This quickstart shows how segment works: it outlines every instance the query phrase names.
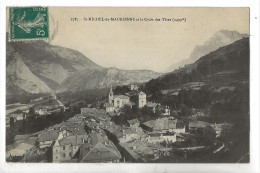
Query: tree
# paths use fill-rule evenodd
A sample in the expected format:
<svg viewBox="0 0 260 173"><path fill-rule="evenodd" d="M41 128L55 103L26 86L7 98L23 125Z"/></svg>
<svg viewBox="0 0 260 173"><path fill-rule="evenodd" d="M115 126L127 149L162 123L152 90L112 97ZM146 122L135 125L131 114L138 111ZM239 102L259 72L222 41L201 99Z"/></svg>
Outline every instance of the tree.
<svg viewBox="0 0 260 173"><path fill-rule="evenodd" d="M11 115L10 120L10 127L12 128L14 125L14 119Z"/></svg>
<svg viewBox="0 0 260 173"><path fill-rule="evenodd" d="M29 115L35 115L35 112L34 107L30 107L29 110Z"/></svg>

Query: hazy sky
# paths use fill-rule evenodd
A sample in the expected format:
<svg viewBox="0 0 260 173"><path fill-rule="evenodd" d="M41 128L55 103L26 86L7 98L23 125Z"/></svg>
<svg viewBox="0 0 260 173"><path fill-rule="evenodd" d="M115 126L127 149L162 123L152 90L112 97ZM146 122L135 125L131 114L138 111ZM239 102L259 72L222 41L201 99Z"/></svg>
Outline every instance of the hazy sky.
<svg viewBox="0 0 260 173"><path fill-rule="evenodd" d="M79 51L96 63L107 68L113 66L123 69L147 69L157 71L163 71L173 64L183 59L188 58L191 52L196 45L201 45L206 40L215 34L218 30L235 30L241 33L249 33L249 13L248 8L90 8L76 7L72 8L58 7L49 9L51 23L49 27L58 26L57 33L54 38L50 43L56 45L71 48ZM81 19L85 17L124 17L147 18L186 18L186 22L165 22L161 20L160 22L128 22L124 21L118 22L110 22L86 21L72 22L71 17L77 17Z"/></svg>

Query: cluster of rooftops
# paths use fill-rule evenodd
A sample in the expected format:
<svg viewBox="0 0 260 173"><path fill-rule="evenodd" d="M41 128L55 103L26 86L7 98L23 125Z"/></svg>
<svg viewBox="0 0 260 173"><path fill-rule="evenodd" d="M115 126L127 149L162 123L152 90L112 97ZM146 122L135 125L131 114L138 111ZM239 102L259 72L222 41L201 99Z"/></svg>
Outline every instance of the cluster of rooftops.
<svg viewBox="0 0 260 173"><path fill-rule="evenodd" d="M76 146L77 148L77 152L73 153L69 159L74 160L78 162L118 162L123 159L122 152L125 152L137 161L137 160L147 162L157 158L161 155L167 155L170 153L167 149L147 140L155 134L154 132L164 133L169 132L178 133L178 137L185 138L185 123L175 118L164 117L142 123L137 119L128 120L126 125L118 125L112 122L110 117L107 114L105 110L94 108L83 108L80 115L78 114L64 122L52 126L47 129L32 134L22 135L18 135L14 138L15 142L12 147L7 153L9 156L26 155L33 148L43 149L47 147L56 148L61 148L65 146L70 146L65 150L59 149L62 151L52 156L57 158L56 162L64 162L68 161L66 157L62 159L62 154L72 151L71 147ZM209 123L201 121L192 121L188 124L188 128L193 129L209 127L220 131L222 126L213 125ZM157 106L157 103L150 102L149 106ZM117 145L120 145L124 150L120 152Z"/></svg>

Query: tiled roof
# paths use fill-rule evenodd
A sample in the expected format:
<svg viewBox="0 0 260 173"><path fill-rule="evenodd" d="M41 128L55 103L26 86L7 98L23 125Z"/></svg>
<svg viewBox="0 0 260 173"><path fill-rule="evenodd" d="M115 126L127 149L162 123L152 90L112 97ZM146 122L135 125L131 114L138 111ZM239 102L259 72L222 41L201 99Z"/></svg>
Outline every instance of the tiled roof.
<svg viewBox="0 0 260 173"><path fill-rule="evenodd" d="M16 135L14 139L15 141L20 140L24 140L28 139L30 135L28 134L24 135Z"/></svg>
<svg viewBox="0 0 260 173"><path fill-rule="evenodd" d="M27 153L26 152L25 150L17 149L13 149L9 151L8 151L6 155L7 156L22 156Z"/></svg>
<svg viewBox="0 0 260 173"><path fill-rule="evenodd" d="M170 129L177 129L184 128L185 125L183 121L176 119L172 120L168 120L168 124Z"/></svg>
<svg viewBox="0 0 260 173"><path fill-rule="evenodd" d="M94 108L81 108L82 113L85 114L93 113L97 114L101 114L105 113L105 110Z"/></svg>
<svg viewBox="0 0 260 173"><path fill-rule="evenodd" d="M23 150L27 151L31 149L34 145L31 145L26 143L22 143L15 148L17 149Z"/></svg>
<svg viewBox="0 0 260 173"><path fill-rule="evenodd" d="M151 120L144 123L147 127L153 128L153 130L159 130L174 129L183 128L184 126L184 124L180 122L180 121L176 119L174 120L170 120L167 118L159 118L155 120Z"/></svg>
<svg viewBox="0 0 260 173"><path fill-rule="evenodd" d="M148 135L145 133L144 133L141 127L137 127L139 128L131 128L132 131L137 134L142 138L144 138Z"/></svg>
<svg viewBox="0 0 260 173"><path fill-rule="evenodd" d="M141 92L138 93L138 95L147 95L145 93L141 91Z"/></svg>
<svg viewBox="0 0 260 173"><path fill-rule="evenodd" d="M128 120L126 121L130 124L140 123L140 121L136 119L131 119L133 120Z"/></svg>
<svg viewBox="0 0 260 173"><path fill-rule="evenodd" d="M115 106L109 103L105 103L104 106L105 107L113 107Z"/></svg>
<svg viewBox="0 0 260 173"><path fill-rule="evenodd" d="M124 95L115 95L114 98L115 100L115 98L124 99L129 99L129 97Z"/></svg>
<svg viewBox="0 0 260 173"><path fill-rule="evenodd" d="M147 107L154 108L159 104L156 103L148 102L146 105Z"/></svg>
<svg viewBox="0 0 260 173"><path fill-rule="evenodd" d="M118 125L114 124L113 124L106 129L107 130L111 133L114 134L119 131L121 131L122 127Z"/></svg>
<svg viewBox="0 0 260 173"><path fill-rule="evenodd" d="M162 118L160 119L156 119L155 122L154 130L162 130L169 129L168 123L168 119L166 118Z"/></svg>
<svg viewBox="0 0 260 173"><path fill-rule="evenodd" d="M100 135L96 133L95 134L91 134L89 135L91 139L91 143L84 143L80 150L80 162L98 162L113 159L119 159L121 158L121 154L120 153L112 142L104 138ZM106 144L105 142L106 140Z"/></svg>
<svg viewBox="0 0 260 173"><path fill-rule="evenodd" d="M151 159L153 159L153 157L149 157L155 153L154 149L156 149L160 148L160 147L154 144L152 144L148 142L144 141L137 140L135 141L130 141L125 143L121 143L120 145L127 150L130 155L137 160L141 159L145 162L147 162L147 161L144 157L148 156L148 160ZM136 147L134 150L134 146Z"/></svg>
<svg viewBox="0 0 260 173"><path fill-rule="evenodd" d="M81 145L85 142L87 141L88 137L88 135L73 135L75 136L70 136L63 138L60 140L59 139L59 143L61 146L66 145L71 145L75 146L77 145ZM84 142L83 140L84 138Z"/></svg>
<svg viewBox="0 0 260 173"><path fill-rule="evenodd" d="M86 122L86 126L87 126L92 129L97 128L98 128L98 124L96 122L88 121L90 122Z"/></svg>
<svg viewBox="0 0 260 173"><path fill-rule="evenodd" d="M48 141L52 141L57 139L59 134L58 135L58 131L56 130L52 130L50 131L46 131L41 134L38 139L38 142Z"/></svg>

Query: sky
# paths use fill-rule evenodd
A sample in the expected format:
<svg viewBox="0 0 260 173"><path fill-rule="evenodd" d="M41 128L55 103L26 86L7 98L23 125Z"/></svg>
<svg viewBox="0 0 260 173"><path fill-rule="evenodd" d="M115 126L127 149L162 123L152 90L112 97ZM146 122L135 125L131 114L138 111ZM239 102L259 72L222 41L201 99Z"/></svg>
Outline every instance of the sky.
<svg viewBox="0 0 260 173"><path fill-rule="evenodd" d="M202 44L220 30L234 30L244 34L249 34L249 8L154 8L124 8L78 7L49 7L50 29L51 35L57 30L50 41L51 44L78 50L95 63L104 67L115 67L128 70L145 69L160 72L166 70L169 66L182 60L188 58L195 46ZM101 17L105 18L118 17L144 18L151 19L160 19L160 21L136 21L132 22L122 21L83 21L84 17ZM177 19L185 18L187 20L181 22L163 21L162 18ZM71 18L78 18L82 20L76 22L71 20Z"/></svg>

